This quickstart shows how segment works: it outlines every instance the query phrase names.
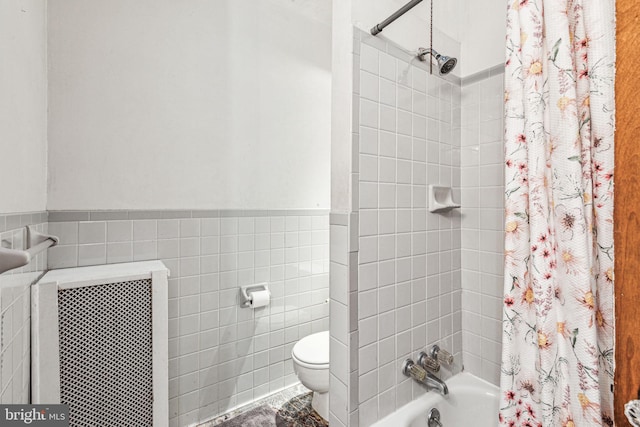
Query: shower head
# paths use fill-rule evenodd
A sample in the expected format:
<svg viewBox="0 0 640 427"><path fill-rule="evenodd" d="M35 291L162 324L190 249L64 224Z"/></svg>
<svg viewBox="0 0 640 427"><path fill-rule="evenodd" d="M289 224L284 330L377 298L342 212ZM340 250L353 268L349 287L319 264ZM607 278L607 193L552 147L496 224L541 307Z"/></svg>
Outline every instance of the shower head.
<svg viewBox="0 0 640 427"><path fill-rule="evenodd" d="M440 76L443 76L451 72L455 67L457 63L457 59L447 56L441 55L433 49L418 48L417 58L421 61L426 61L426 56L430 55L432 60L438 67Z"/></svg>

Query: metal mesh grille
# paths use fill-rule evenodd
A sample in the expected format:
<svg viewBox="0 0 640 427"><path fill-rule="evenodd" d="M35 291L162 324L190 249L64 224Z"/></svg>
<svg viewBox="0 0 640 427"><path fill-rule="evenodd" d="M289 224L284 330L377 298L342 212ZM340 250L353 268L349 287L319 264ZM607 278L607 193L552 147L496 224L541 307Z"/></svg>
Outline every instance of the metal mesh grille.
<svg viewBox="0 0 640 427"><path fill-rule="evenodd" d="M59 320L61 403L70 405L70 425L91 427L116 426L152 426L153 391L152 386L152 314L151 279L58 290Z"/></svg>

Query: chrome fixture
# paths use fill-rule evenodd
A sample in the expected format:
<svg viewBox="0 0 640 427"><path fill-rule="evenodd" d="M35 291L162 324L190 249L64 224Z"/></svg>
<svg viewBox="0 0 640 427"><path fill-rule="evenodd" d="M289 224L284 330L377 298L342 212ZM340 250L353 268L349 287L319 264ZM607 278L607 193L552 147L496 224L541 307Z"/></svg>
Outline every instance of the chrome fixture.
<svg viewBox="0 0 640 427"><path fill-rule="evenodd" d="M434 408L432 408L429 413L428 416L427 421L428 427L441 427L443 426L441 422L440 421L440 413L438 409Z"/></svg>
<svg viewBox="0 0 640 427"><path fill-rule="evenodd" d="M425 352L423 351L419 353L417 360L417 364L427 370L435 373L439 372L440 368L440 364L437 359L434 359Z"/></svg>
<svg viewBox="0 0 640 427"><path fill-rule="evenodd" d="M34 230L31 226L26 226L26 250L23 250L0 247L0 274L13 269L25 266L33 260L37 254L51 247L56 246L59 242L58 237L40 233Z"/></svg>
<svg viewBox="0 0 640 427"><path fill-rule="evenodd" d="M430 60L434 62L438 66L439 72L441 76L445 75L451 72L455 67L457 63L457 59L452 57L442 55L438 53L435 49L429 48L419 48L416 56L421 62L426 62L426 56L430 54Z"/></svg>
<svg viewBox="0 0 640 427"><path fill-rule="evenodd" d="M407 359L403 365L402 371L405 376L408 376L419 382L423 383L427 375L426 371L418 365L414 363L411 359Z"/></svg>
<svg viewBox="0 0 640 427"><path fill-rule="evenodd" d="M403 374L426 386L428 390L435 390L444 396L448 395L448 388L445 382L444 382L430 372L428 372L410 359L407 359L403 365L402 370Z"/></svg>
<svg viewBox="0 0 640 427"><path fill-rule="evenodd" d="M381 32L387 26L403 15L414 7L418 4L422 2L422 0L412 0L403 6L382 22L376 25L370 30L371 34L375 36Z"/></svg>
<svg viewBox="0 0 640 427"><path fill-rule="evenodd" d="M454 362L454 358L452 354L445 350L440 348L438 345L434 345L431 349L429 353L430 357L435 360L441 363L448 365L452 365Z"/></svg>
<svg viewBox="0 0 640 427"><path fill-rule="evenodd" d="M424 383L427 387L427 388L431 390L435 390L441 394L445 396L449 394L448 387L446 383L439 378L434 375L430 373L427 373L427 377Z"/></svg>

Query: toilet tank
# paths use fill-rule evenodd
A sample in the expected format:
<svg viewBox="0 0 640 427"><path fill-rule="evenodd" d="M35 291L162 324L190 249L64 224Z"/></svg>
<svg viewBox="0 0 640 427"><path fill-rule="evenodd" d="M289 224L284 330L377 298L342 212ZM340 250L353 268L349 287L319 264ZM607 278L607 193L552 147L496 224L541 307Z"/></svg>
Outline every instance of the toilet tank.
<svg viewBox="0 0 640 427"><path fill-rule="evenodd" d="M151 261L54 270L48 272L32 288L32 404L69 404L70 426L90 425L117 426L166 426L168 421L168 270L161 261Z"/></svg>

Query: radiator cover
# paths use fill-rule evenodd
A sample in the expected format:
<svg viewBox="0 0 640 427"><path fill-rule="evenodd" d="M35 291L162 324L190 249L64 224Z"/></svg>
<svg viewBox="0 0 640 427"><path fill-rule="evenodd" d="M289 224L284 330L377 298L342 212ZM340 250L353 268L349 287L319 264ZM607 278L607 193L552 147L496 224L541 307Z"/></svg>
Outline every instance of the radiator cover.
<svg viewBox="0 0 640 427"><path fill-rule="evenodd" d="M146 262L52 271L33 287L33 403L64 403L70 406L70 426L160 426L168 424L167 301L167 269L159 262Z"/></svg>

